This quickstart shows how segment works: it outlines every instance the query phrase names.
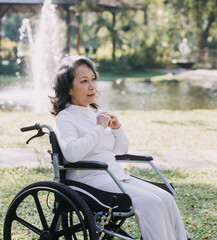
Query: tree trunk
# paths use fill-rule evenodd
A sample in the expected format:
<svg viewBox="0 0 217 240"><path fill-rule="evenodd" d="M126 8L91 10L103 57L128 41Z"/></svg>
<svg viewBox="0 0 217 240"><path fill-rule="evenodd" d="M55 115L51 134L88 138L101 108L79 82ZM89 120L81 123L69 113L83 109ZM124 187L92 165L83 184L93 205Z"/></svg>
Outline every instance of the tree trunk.
<svg viewBox="0 0 217 240"><path fill-rule="evenodd" d="M145 6L143 12L144 10L144 25L147 26L148 24L148 6Z"/></svg>
<svg viewBox="0 0 217 240"><path fill-rule="evenodd" d="M76 24L76 49L78 54L80 54L80 47L81 41L80 28L81 20L81 16L80 14L76 16L76 21L77 19Z"/></svg>
<svg viewBox="0 0 217 240"><path fill-rule="evenodd" d="M201 32L201 33L197 40L197 46L199 51L198 58L199 61L203 61L204 59L205 48L207 48L208 40L210 29L212 25L216 18L214 14L212 13L210 13L209 19L205 30Z"/></svg>
<svg viewBox="0 0 217 240"><path fill-rule="evenodd" d="M116 13L114 12L112 12L112 57L113 61L116 61L116 33L115 29L116 21Z"/></svg>
<svg viewBox="0 0 217 240"><path fill-rule="evenodd" d="M66 49L66 53L70 53L71 41L71 13L68 7L66 10L66 20L67 30L67 34Z"/></svg>

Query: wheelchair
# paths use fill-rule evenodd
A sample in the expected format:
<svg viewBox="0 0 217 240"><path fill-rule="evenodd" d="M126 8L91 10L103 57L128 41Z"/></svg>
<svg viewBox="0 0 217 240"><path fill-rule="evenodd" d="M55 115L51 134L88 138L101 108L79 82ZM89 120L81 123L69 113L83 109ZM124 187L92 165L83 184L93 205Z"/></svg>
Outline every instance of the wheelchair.
<svg viewBox="0 0 217 240"><path fill-rule="evenodd" d="M43 124L34 124L36 125L21 128L22 132L37 130L37 134L30 138L27 142L27 144L34 138L48 134L52 150L47 151L51 156L51 161L54 171L54 181L39 181L31 184L22 189L13 199L7 211L4 224L3 240L26 239L53 240L63 239L70 240L107 240L118 239L131 240L135 239L123 229L124 222L130 217L134 215L134 206L129 196L121 184L109 169L107 164L103 162L89 161L83 161L72 163L67 162L64 158L59 146L55 133L49 125ZM67 170L79 170L93 170L106 171L115 182L121 191L121 193L115 193L102 191L82 183L65 179L65 174ZM144 155L136 155L127 154L116 156L117 161L126 161L143 162L149 164L162 180L161 183L149 182L167 191L175 197L175 191L171 184L167 181L152 161L152 156ZM189 235L186 230L186 239L190 239Z"/></svg>

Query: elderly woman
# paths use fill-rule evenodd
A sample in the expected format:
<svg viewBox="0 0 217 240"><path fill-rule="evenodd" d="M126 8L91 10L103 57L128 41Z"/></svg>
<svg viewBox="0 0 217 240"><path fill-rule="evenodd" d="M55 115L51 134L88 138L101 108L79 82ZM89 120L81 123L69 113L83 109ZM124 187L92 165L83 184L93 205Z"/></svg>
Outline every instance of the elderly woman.
<svg viewBox="0 0 217 240"><path fill-rule="evenodd" d="M63 154L67 161L72 162L86 160L103 161L108 164L109 169L113 172L117 179L120 181L135 205L135 216L141 232L143 240L186 240L186 234L180 213L173 197L165 191L153 185L132 177L125 173L120 165L115 159L115 154L123 154L127 153L128 147L128 141L121 124L116 116L107 112L100 111L95 103L95 99L97 95L97 73L92 62L87 57L76 55L65 57L59 67L54 80L54 85L55 95L52 99L53 108L52 112L56 117L56 132L58 141ZM83 170L72 171L68 170L66 176L67 179L79 181L105 191L119 192L119 189L110 177L105 171Z"/></svg>

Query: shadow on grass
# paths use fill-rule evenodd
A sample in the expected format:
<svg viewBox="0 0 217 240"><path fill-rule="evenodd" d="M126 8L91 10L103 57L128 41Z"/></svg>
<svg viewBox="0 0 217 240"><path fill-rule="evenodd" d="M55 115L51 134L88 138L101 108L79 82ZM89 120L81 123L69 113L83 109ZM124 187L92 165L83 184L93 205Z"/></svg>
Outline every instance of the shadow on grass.
<svg viewBox="0 0 217 240"><path fill-rule="evenodd" d="M135 167L131 167L128 171L129 171L129 173L135 176L137 176L143 179L144 179L156 182L160 180L160 179L153 170L149 169L143 169ZM175 169L173 170L161 170L162 173L169 179L174 178L181 179L185 179L189 177L190 173L189 174L186 170L185 172L181 170Z"/></svg>
<svg viewBox="0 0 217 240"><path fill-rule="evenodd" d="M163 170L161 171L168 181L173 183L177 193L176 201L179 207L186 228L194 240L207 239L212 240L217 239L216 227L217 217L217 206L216 202L217 190L217 186L211 181L212 177L216 176L216 172L192 171L176 169L174 170ZM21 167L19 168L5 168L1 169L0 176L0 228L3 229L4 217L11 201L18 192L27 185L36 181L45 180L53 180L53 170L49 168L27 168ZM149 169L141 169L133 167L127 170L127 172L143 179L159 182L159 179L153 171ZM138 235L139 235L136 224L134 219L130 225L129 221L126 226L126 230L133 231ZM0 239L2 239L1 233L0 231Z"/></svg>
<svg viewBox="0 0 217 240"><path fill-rule="evenodd" d="M217 208L216 201L217 191L217 187L214 187L208 184L176 184L175 186L178 193L177 199L177 203L179 207L182 214L185 225L189 232L191 233L192 239L217 239L217 231L216 233L217 225Z"/></svg>
<svg viewBox="0 0 217 240"><path fill-rule="evenodd" d="M207 126L205 125L207 124L202 121L197 120L193 121L164 121L158 120L160 121L152 121L152 123L162 124L167 125L174 125L189 126Z"/></svg>
<svg viewBox="0 0 217 240"><path fill-rule="evenodd" d="M129 81L143 81L144 79L159 76L164 76L167 74L157 69L147 69L145 70L140 72L138 71L129 71L123 72L119 74L115 71L104 72L100 72L100 75L99 80L102 81L116 81L116 80L121 78L121 79Z"/></svg>
<svg viewBox="0 0 217 240"><path fill-rule="evenodd" d="M176 201L178 205L182 215L185 226L188 231L193 239L207 239L211 240L217 239L217 234L216 230L217 226L217 206L216 201L217 191L217 187L215 184L215 180L211 181L212 177L216 176L216 172L210 173L203 171L189 171L177 169L175 170L163 170L161 171L168 181L173 183L177 194ZM130 174L134 175L143 179L148 180L155 182L159 182L160 180L158 176L156 176L155 172L149 169L141 169L133 167L129 171ZM211 182L212 184L205 183L207 178L207 182Z"/></svg>

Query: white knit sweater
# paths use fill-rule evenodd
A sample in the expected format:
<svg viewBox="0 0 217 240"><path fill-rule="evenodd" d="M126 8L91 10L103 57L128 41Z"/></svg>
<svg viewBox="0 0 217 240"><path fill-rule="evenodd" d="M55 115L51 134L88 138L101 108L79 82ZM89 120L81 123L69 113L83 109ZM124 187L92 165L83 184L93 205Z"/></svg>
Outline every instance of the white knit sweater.
<svg viewBox="0 0 217 240"><path fill-rule="evenodd" d="M85 161L102 161L108 164L109 168L119 180L127 179L129 175L125 174L122 168L116 160L114 155L123 154L127 153L128 147L128 141L122 127L118 129L114 130L108 127L105 130L101 125L97 125L97 117L100 112L99 110L94 110L90 107L83 107L75 105L69 105L67 108L59 113L56 118L56 125L55 130L60 147L65 158L68 162ZM97 170L77 170L75 171L67 171L66 179L71 179L86 183L97 187L111 179L105 171Z"/></svg>

